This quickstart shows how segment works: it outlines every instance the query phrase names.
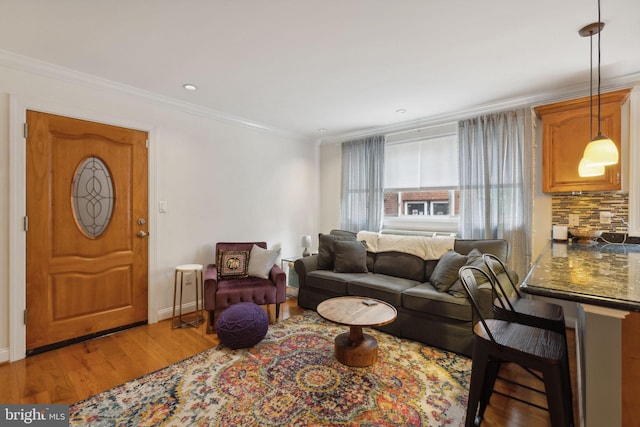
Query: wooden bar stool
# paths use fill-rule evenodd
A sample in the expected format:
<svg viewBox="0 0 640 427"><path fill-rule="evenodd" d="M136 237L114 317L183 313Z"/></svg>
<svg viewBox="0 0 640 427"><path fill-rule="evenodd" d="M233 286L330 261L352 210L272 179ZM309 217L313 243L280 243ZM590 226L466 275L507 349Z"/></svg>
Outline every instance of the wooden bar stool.
<svg viewBox="0 0 640 427"><path fill-rule="evenodd" d="M490 281L489 277L480 267L466 266L459 269L459 277L476 314L480 318L473 328L474 340L472 359L472 371L465 426L469 427L480 424L491 396L501 363L515 363L525 368L541 372L547 400L547 407L553 427L573 427L573 418L572 397L566 342L561 334L550 330L498 319L484 319L477 304L478 286L475 274L483 275Z"/></svg>
<svg viewBox="0 0 640 427"><path fill-rule="evenodd" d="M204 321L204 299L203 276L203 266L199 264L186 264L175 267L172 324L172 329L190 327L196 327ZM193 274L195 281L195 285L196 307L194 320L189 321L183 320L182 306L183 304L183 294L184 274ZM180 295L178 309L178 320L176 323L176 301L178 285L178 276L180 276Z"/></svg>
<svg viewBox="0 0 640 427"><path fill-rule="evenodd" d="M491 286L496 297L493 302L493 308L494 318L514 322L539 328L551 330L561 334L566 347L567 343L565 318L562 306L548 302L523 298L502 260L494 255L490 254L483 254L483 260L489 272ZM505 272L514 293L509 297L497 276L498 268ZM541 379L535 372L528 371L534 376ZM566 355L568 365L568 351Z"/></svg>

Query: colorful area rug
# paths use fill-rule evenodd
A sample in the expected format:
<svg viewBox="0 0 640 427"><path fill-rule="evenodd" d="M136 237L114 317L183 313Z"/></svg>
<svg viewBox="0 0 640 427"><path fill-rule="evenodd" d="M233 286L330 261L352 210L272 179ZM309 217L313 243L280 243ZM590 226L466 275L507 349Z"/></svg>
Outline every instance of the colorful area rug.
<svg viewBox="0 0 640 427"><path fill-rule="evenodd" d="M150 426L154 425L193 426L458 426L463 424L471 369L470 359L370 329L366 331L378 339L378 362L369 368L349 368L333 358L334 338L347 328L327 322L311 310L270 326L267 336L253 349L233 350L219 346L77 403L70 408L70 425L113 426Z"/></svg>

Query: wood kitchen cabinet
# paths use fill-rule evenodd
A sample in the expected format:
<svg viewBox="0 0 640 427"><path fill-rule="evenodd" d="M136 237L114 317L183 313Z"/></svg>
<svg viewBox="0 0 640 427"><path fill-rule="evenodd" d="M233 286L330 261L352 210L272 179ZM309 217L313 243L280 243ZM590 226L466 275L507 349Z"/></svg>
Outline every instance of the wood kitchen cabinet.
<svg viewBox="0 0 640 427"><path fill-rule="evenodd" d="M536 107L535 111L542 122L542 167L543 191L548 193L559 192L590 191L615 191L621 189L623 156L622 158L622 138L627 136L627 132L622 129L625 108L625 104L631 89L627 89L601 94L601 132L616 143L621 158L618 164L605 167L605 175L594 177L579 177L578 167L585 148L591 138L590 131L590 97L587 97ZM597 135L597 97L593 96L593 136Z"/></svg>

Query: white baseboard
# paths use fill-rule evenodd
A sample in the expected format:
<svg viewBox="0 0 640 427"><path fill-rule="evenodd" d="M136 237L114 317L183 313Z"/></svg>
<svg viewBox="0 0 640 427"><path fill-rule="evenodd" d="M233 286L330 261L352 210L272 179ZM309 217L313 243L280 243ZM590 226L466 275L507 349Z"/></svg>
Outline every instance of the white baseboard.
<svg viewBox="0 0 640 427"><path fill-rule="evenodd" d="M158 321L164 320L171 319L173 315L173 307L169 307L158 310ZM196 311L196 303L194 300L193 302L182 304L182 313L185 314L191 313ZM176 316L178 313L180 307L176 307ZM200 305L201 308L204 305Z"/></svg>
<svg viewBox="0 0 640 427"><path fill-rule="evenodd" d="M9 348L2 348L4 349L0 349L0 363L8 362L10 359L10 352Z"/></svg>

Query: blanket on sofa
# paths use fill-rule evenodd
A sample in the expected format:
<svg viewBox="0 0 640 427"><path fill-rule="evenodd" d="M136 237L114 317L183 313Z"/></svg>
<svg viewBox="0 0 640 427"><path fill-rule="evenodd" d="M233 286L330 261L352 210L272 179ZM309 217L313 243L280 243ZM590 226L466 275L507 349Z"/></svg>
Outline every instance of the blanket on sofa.
<svg viewBox="0 0 640 427"><path fill-rule="evenodd" d="M368 251L374 253L396 251L411 254L419 257L425 260L438 260L449 250L454 248L455 238L451 237L433 237L402 235L383 234L366 231L361 231L357 233L357 240L366 242Z"/></svg>

